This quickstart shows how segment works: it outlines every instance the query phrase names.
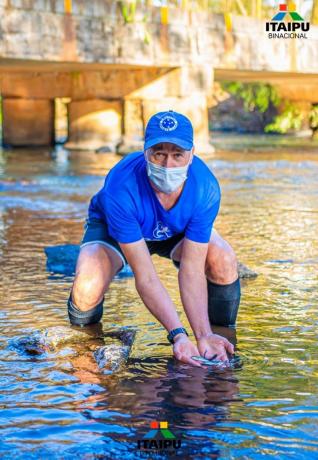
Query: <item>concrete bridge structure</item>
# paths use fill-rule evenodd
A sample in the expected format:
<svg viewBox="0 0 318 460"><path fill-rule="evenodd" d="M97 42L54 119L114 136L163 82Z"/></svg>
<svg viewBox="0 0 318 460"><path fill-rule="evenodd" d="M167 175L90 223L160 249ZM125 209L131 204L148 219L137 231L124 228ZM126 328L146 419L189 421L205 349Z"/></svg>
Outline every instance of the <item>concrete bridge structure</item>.
<svg viewBox="0 0 318 460"><path fill-rule="evenodd" d="M54 143L54 102L56 98L68 98L68 147L96 149L104 145L111 150L128 151L142 146L143 131L149 116L156 111L174 109L189 114L195 128L197 151L209 150L208 110L213 96L213 80L263 81L275 84L283 96L310 104L318 101L318 27L311 26L307 39L269 39L265 30L265 21L243 16L234 16L226 21L223 15L171 7L163 21L163 10L157 7L138 10L132 22L125 21L119 2L103 0L5 0L0 0L0 93L2 97L3 131L3 143L14 146L31 145L48 145Z"/></svg>

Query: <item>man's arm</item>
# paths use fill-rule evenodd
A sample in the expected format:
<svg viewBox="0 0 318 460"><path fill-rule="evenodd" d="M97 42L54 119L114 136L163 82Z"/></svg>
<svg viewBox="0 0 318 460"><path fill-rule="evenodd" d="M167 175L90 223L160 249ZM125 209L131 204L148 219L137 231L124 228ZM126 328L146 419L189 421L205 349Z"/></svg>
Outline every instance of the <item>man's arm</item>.
<svg viewBox="0 0 318 460"><path fill-rule="evenodd" d="M166 290L159 279L153 264L147 247L143 239L133 243L124 244L120 243L120 246L123 251L126 258L134 273L136 289L145 305L149 310L160 322L165 328L169 331L175 328L182 327L182 325L174 306Z"/></svg>
<svg viewBox="0 0 318 460"><path fill-rule="evenodd" d="M187 316L195 336L200 354L208 359L215 355L220 359L227 360L227 356L226 351L233 353L235 348L224 338L213 333L210 324L208 314L207 283L205 273L205 265L208 248L208 243L198 243L185 238L183 242L181 263L178 275L181 299Z"/></svg>
<svg viewBox="0 0 318 460"><path fill-rule="evenodd" d="M205 273L205 264L208 248L208 243L196 243L185 238L183 241L181 262L178 275L181 299L187 316L196 338L212 333L209 321L207 303L207 283Z"/></svg>
<svg viewBox="0 0 318 460"><path fill-rule="evenodd" d="M181 326L181 323L173 304L167 292L161 283L157 275L150 255L146 244L143 238L140 226L137 218L134 213L133 206L130 206L130 196L126 194L122 191L120 196L115 197L106 193L102 201L105 206L104 214L109 228L110 235L119 242L121 248L126 258L134 273L136 288L141 298L148 309L161 323L168 331ZM124 203L128 203L125 209Z"/></svg>
<svg viewBox="0 0 318 460"><path fill-rule="evenodd" d="M157 274L147 247L143 239L133 243L120 243L120 246L126 258L134 273L136 289L145 305L148 309L165 328L168 331L183 326L177 313L174 305L166 290L162 284ZM199 355L197 348L184 334L178 334L174 339L174 354L176 358L184 362L199 366L199 363L191 359L191 356ZM183 353L184 346L191 351L190 355Z"/></svg>

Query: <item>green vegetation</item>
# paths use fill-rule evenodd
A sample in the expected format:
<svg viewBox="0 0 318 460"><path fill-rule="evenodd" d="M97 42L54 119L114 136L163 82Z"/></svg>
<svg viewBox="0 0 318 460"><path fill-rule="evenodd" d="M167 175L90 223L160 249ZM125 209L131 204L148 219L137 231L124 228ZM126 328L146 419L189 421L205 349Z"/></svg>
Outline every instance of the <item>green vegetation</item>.
<svg viewBox="0 0 318 460"><path fill-rule="evenodd" d="M176 14L178 9L191 12L202 11L218 14L222 14L226 16L235 15L248 16L260 19L267 19L272 17L277 11L279 2L273 2L269 0L117 0L123 18L125 23L134 23L137 18L136 11L143 13L137 17L146 23L150 17L153 7L160 7L167 10L173 10L172 14ZM311 10L307 12L305 19L309 21L313 24L318 24L318 0L313 0ZM169 23L169 13L167 11L161 15L162 23ZM288 4L292 0L287 0Z"/></svg>
<svg viewBox="0 0 318 460"><path fill-rule="evenodd" d="M318 138L318 104L314 104L316 105L313 105L311 110L309 114L309 120L310 126L312 130L312 138L314 139Z"/></svg>
<svg viewBox="0 0 318 460"><path fill-rule="evenodd" d="M135 1L121 1L119 2L120 8L124 21L126 24L131 23L135 21L135 17L137 4L137 0L133 0Z"/></svg>
<svg viewBox="0 0 318 460"><path fill-rule="evenodd" d="M289 101L284 101L282 109L280 113L274 118L273 122L269 124L265 127L264 131L268 133L270 132L283 134L289 131L296 131L300 129L304 118L304 114L300 112L300 111L294 104Z"/></svg>
<svg viewBox="0 0 318 460"><path fill-rule="evenodd" d="M309 117L310 127L313 129L318 129L318 104L315 105L314 104L310 112Z"/></svg>
<svg viewBox="0 0 318 460"><path fill-rule="evenodd" d="M205 11L220 14L230 14L257 17L258 18L266 18L272 16L277 9L269 2L265 0L182 0L119 0L118 4L125 23L131 23L135 22L136 12L141 10L145 13L150 13L153 6L170 9L178 9L192 11Z"/></svg>
<svg viewBox="0 0 318 460"><path fill-rule="evenodd" d="M262 113L264 113L269 109L270 105L272 105L277 108L281 100L280 99L275 88L268 84L258 83L223 82L222 87L223 89L233 95L243 100L245 110L249 111L253 111L257 110Z"/></svg>
<svg viewBox="0 0 318 460"><path fill-rule="evenodd" d="M152 7L157 7L179 9L193 11L207 11L218 14L230 14L255 17L261 19L271 18L277 12L278 2L273 2L269 0L117 0L125 22L128 23L134 22L136 10L142 9L145 12L150 12ZM306 20L308 20L313 24L318 24L318 0L313 0L311 9L307 14ZM286 1L290 4L290 0Z"/></svg>
<svg viewBox="0 0 318 460"><path fill-rule="evenodd" d="M304 120L304 114L295 104L290 101L281 99L278 94L275 88L269 84L259 83L226 82L222 84L222 88L229 93L237 98L242 100L244 105L244 109L249 112L254 112L262 121L263 131L267 133L278 133L283 134L292 131L296 131L300 129ZM318 108L314 108L311 115L314 124L316 123L318 128Z"/></svg>

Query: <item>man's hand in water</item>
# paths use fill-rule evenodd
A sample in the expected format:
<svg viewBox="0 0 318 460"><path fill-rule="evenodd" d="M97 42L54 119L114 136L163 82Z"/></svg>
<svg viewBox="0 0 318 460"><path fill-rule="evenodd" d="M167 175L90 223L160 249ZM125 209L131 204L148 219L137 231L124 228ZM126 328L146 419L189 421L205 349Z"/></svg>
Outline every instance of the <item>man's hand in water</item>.
<svg viewBox="0 0 318 460"><path fill-rule="evenodd" d="M192 356L200 356L197 346L191 342L191 340L184 334L180 334L175 337L173 347L173 353L176 359L184 363L190 364L198 367L202 367L200 363L192 359Z"/></svg>
<svg viewBox="0 0 318 460"><path fill-rule="evenodd" d="M211 358L224 361L228 361L227 353L232 354L234 353L234 346L225 338L219 335L211 333L207 335L199 337L197 340L197 345L199 352L201 356L207 359L211 359Z"/></svg>

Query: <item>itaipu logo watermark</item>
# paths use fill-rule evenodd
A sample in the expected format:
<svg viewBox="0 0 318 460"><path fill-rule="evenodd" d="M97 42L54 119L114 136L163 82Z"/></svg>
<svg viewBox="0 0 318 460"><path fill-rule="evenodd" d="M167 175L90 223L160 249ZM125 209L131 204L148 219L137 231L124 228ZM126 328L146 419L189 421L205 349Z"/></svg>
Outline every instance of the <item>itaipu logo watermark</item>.
<svg viewBox="0 0 318 460"><path fill-rule="evenodd" d="M152 421L150 424L150 430L144 435L142 439L137 439L137 447L140 452L165 453L176 453L177 450L181 448L182 444L182 440L176 437L174 433L168 428L168 421Z"/></svg>
<svg viewBox="0 0 318 460"><path fill-rule="evenodd" d="M296 6L293 2L289 4L279 4L279 12L272 18L270 22L266 22L266 31L270 33L268 33L268 38L283 38L281 39L297 38L308 39L306 32L308 32L310 28L310 23L305 21L296 11Z"/></svg>

